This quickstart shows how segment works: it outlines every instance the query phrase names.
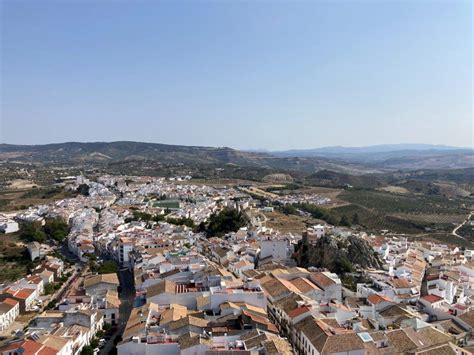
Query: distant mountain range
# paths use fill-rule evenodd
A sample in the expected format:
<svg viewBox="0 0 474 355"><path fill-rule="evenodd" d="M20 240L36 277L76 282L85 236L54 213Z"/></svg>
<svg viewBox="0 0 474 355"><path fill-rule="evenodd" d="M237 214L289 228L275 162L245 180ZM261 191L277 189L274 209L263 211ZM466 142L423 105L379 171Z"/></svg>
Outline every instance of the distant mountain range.
<svg viewBox="0 0 474 355"><path fill-rule="evenodd" d="M336 159L375 166L380 168L395 169L432 168L432 169L445 168L468 168L474 166L474 150L471 148L464 148L441 145L419 144L393 144L391 145L379 145L363 147L345 147L339 146L300 150L291 150L270 152L272 155L280 157L314 157Z"/></svg>
<svg viewBox="0 0 474 355"><path fill-rule="evenodd" d="M359 147L355 147L333 146L309 149L301 149L267 152L279 156L310 156L334 154L334 155L345 154L360 154L383 153L403 152L407 151L411 152L416 151L422 152L443 151L472 151L472 148L465 148L443 145L421 144L388 144L384 145L378 145Z"/></svg>
<svg viewBox="0 0 474 355"><path fill-rule="evenodd" d="M0 144L0 161L24 163L58 164L103 164L128 161L149 161L158 163L197 165L201 164L212 165L234 164L240 166L262 167L278 170L290 170L313 173L322 169L357 175L382 171L428 169L440 169L469 168L474 166L473 149L434 145L407 144L395 145L382 145L367 147L331 147L303 150L294 150L275 152L242 151L224 147L219 148L122 141L117 142L96 142L86 143L74 142L40 145L18 145Z"/></svg>

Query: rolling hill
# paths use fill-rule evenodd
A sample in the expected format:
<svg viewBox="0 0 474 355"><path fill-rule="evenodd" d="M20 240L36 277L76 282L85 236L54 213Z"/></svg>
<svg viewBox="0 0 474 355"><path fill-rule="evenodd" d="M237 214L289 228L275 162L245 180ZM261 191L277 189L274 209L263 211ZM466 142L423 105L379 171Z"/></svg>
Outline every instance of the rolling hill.
<svg viewBox="0 0 474 355"><path fill-rule="evenodd" d="M0 161L8 162L46 164L87 164L92 165L144 161L168 164L203 165L221 165L232 164L243 167L255 167L280 171L293 171L311 174L321 170L326 170L353 175L358 175L389 172L399 170L408 171L422 169L459 169L474 167L474 157L473 150L441 146L419 145L379 146L359 148L329 147L303 151L293 151L268 153L236 150L228 147L210 147L175 145L125 141L115 142L94 142L86 143L74 142L40 145L20 145L0 144Z"/></svg>
<svg viewBox="0 0 474 355"><path fill-rule="evenodd" d="M380 145L364 147L327 147L303 150L293 150L274 152L269 153L279 157L314 157L332 159L339 159L349 162L363 164L377 169L390 170L443 169L470 168L474 166L474 150L470 148L461 148L449 146L422 144L398 144L394 145Z"/></svg>
<svg viewBox="0 0 474 355"><path fill-rule="evenodd" d="M367 168L360 164L349 163L335 159L322 158L278 157L265 153L246 152L224 147L204 147L160 144L137 142L122 141L118 142L99 142L83 143L75 142L41 145L18 145L0 144L0 160L10 162L52 164L108 164L131 161L143 161L174 164L197 165L220 165L231 164L244 167L255 167L278 170L290 170L311 173L323 169L329 169L346 173L359 174L373 172L373 168Z"/></svg>

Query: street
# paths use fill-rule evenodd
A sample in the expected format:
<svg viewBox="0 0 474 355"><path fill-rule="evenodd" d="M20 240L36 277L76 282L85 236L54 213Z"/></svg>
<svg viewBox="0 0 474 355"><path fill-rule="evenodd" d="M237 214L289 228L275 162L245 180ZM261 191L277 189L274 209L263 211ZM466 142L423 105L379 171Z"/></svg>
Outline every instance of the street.
<svg viewBox="0 0 474 355"><path fill-rule="evenodd" d="M123 269L119 271L119 278L121 289L119 296L121 303L119 310L119 323L117 329L110 339L109 338L107 342L100 352L101 355L114 354L114 343L117 337L122 335L126 325L128 319L132 309L135 297L135 290L133 276L131 272L127 269Z"/></svg>

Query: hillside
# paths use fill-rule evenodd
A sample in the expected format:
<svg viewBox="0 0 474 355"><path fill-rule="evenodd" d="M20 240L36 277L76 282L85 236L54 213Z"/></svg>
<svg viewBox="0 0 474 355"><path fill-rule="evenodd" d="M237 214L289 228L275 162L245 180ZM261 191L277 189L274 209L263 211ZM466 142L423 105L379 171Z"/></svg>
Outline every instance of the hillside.
<svg viewBox="0 0 474 355"><path fill-rule="evenodd" d="M360 174L373 170L367 168L360 164L355 164L323 158L306 158L290 157L284 158L276 157L266 153L258 153L241 151L225 147L218 148L161 144L123 141L124 142L101 142L83 143L75 142L41 145L16 145L0 144L0 160L8 162L55 164L88 164L97 165L123 163L129 161L143 161L174 164L184 164L192 166L201 165L221 165L232 164L245 167L255 167L264 169L285 170L290 170L310 173L327 168L338 171Z"/></svg>
<svg viewBox="0 0 474 355"><path fill-rule="evenodd" d="M338 188L343 187L350 185L357 188L374 188L379 187L385 185L381 178L377 175L373 174L359 175L359 176L347 174L342 173L325 169L305 177L305 181L309 184L317 186L334 187Z"/></svg>

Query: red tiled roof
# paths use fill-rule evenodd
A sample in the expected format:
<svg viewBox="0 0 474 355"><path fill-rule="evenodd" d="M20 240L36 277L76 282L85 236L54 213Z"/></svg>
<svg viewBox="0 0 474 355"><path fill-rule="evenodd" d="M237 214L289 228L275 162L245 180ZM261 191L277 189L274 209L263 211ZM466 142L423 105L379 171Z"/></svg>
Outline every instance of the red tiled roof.
<svg viewBox="0 0 474 355"><path fill-rule="evenodd" d="M22 289L16 293L15 296L15 297L23 299L27 299L33 294L34 290L32 289Z"/></svg>
<svg viewBox="0 0 474 355"><path fill-rule="evenodd" d="M303 306L294 309L287 313L290 318L294 318L300 316L300 315L310 311L310 310L307 306Z"/></svg>
<svg viewBox="0 0 474 355"><path fill-rule="evenodd" d="M429 274L431 275L427 275L426 278L427 281L431 281L439 279L440 275L438 274Z"/></svg>
<svg viewBox="0 0 474 355"><path fill-rule="evenodd" d="M17 298L26 299L31 296L31 294L36 290L31 289L27 289L25 288L18 290L17 290L9 288L5 290L4 289L4 293L7 293Z"/></svg>
<svg viewBox="0 0 474 355"><path fill-rule="evenodd" d="M430 303L434 303L442 300L444 299L436 295L427 295L420 298Z"/></svg>
<svg viewBox="0 0 474 355"><path fill-rule="evenodd" d="M393 301L382 295L376 294L372 294L368 296L367 299L371 304L378 304L382 302L391 302Z"/></svg>
<svg viewBox="0 0 474 355"><path fill-rule="evenodd" d="M412 287L412 285L408 279L404 278L395 278L392 280L390 280L390 283L396 288L408 288Z"/></svg>
<svg viewBox="0 0 474 355"><path fill-rule="evenodd" d="M3 300L3 304L4 303L8 304L12 306L17 306L15 305L19 304L19 302L15 300L10 298L7 298Z"/></svg>
<svg viewBox="0 0 474 355"><path fill-rule="evenodd" d="M321 272L315 272L311 274L311 275L316 284L321 287L324 288L331 286L336 283L333 280Z"/></svg>
<svg viewBox="0 0 474 355"><path fill-rule="evenodd" d="M23 350L23 354L36 354L43 346L43 345L31 340L26 340L21 347L24 351Z"/></svg>

